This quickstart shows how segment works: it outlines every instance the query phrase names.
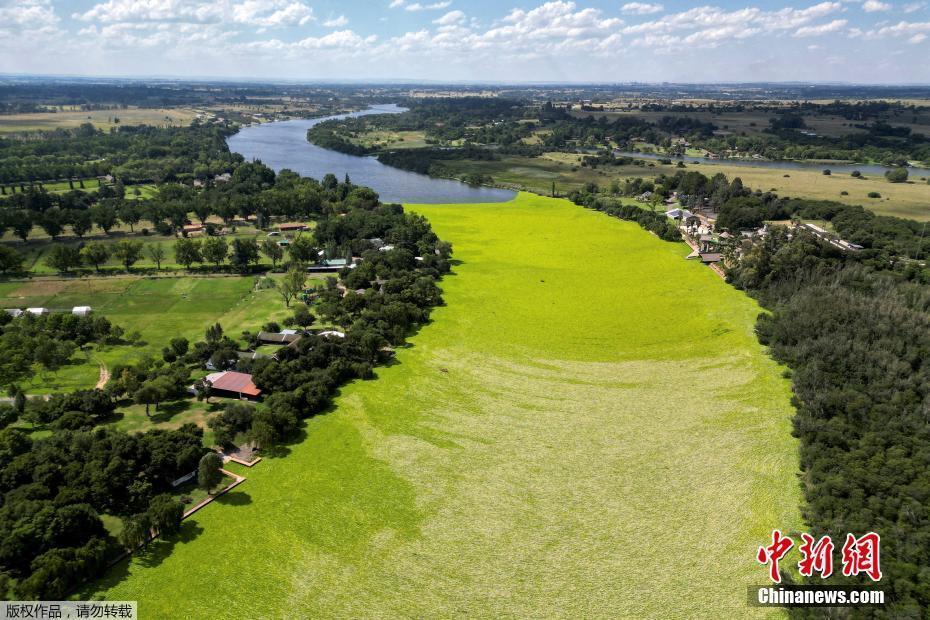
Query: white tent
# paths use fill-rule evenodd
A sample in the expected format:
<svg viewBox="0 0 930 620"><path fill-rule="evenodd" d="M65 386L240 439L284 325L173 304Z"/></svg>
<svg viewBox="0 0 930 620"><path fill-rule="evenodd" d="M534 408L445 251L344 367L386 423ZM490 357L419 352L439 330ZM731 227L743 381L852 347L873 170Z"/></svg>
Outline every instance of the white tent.
<svg viewBox="0 0 930 620"><path fill-rule="evenodd" d="M92 308L89 306L77 306L72 309L72 314L78 316L89 316L92 312Z"/></svg>

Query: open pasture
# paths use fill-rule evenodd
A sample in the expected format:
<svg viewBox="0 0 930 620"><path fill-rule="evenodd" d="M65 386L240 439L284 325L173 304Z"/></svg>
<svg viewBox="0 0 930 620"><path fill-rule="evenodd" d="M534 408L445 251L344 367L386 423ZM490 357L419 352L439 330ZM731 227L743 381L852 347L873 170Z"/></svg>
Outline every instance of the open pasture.
<svg viewBox="0 0 930 620"><path fill-rule="evenodd" d="M757 343L752 330L758 306L701 265L685 261L687 246L662 242L634 225L560 201L523 194L510 203L414 206L456 250L457 266L443 282L445 304L376 379L345 386L331 411L306 423L306 437L251 471L235 503L216 502L190 519L180 540L159 541L144 554L120 565L80 596L139 601L148 616L212 618L243 608L260 617L779 617L780 612L746 607L746 586L765 581L754 552L776 527L789 532L800 528L796 443L790 436L789 383Z"/></svg>
<svg viewBox="0 0 930 620"><path fill-rule="evenodd" d="M208 325L220 322L231 337L236 338L244 330L255 330L268 321L284 319L288 313L276 289L255 290L255 277L182 277L160 278L117 277L64 280L43 279L25 282L0 282L0 308L42 307L63 310L80 305L90 305L96 313L105 316L113 323L122 327L126 333L139 332L139 342L134 345L92 347L86 352L77 352L70 364L55 372L37 374L25 388L27 392L40 394L94 387L99 377L99 366L131 363L146 355L160 356L161 349L174 337L185 337L192 342L201 339Z"/></svg>
<svg viewBox="0 0 930 620"><path fill-rule="evenodd" d="M97 128L106 131L119 125L131 125L176 126L189 124L196 116L195 110L184 108L139 108L132 107L125 109L99 110L85 110L65 109L55 112L24 113L7 115L0 115L0 134L7 133L38 131L49 131L57 129L73 129L84 123L91 123Z"/></svg>

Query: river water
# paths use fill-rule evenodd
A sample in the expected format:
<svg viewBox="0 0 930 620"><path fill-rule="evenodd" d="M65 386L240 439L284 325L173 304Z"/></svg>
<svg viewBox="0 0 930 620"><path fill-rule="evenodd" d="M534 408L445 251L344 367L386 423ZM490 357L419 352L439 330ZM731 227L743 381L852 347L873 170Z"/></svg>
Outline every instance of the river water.
<svg viewBox="0 0 930 620"><path fill-rule="evenodd" d="M258 159L276 171L286 168L305 176L320 179L327 173L334 173L340 181L347 173L353 183L370 187L376 191L384 202L415 203L476 203L509 201L515 196L515 192L503 189L471 186L454 180L438 179L385 165L373 157L359 157L321 148L308 142L306 136L308 128L327 120L376 114L399 113L406 110L394 104L385 104L355 113L318 118L273 122L243 128L228 140L229 148L249 160Z"/></svg>

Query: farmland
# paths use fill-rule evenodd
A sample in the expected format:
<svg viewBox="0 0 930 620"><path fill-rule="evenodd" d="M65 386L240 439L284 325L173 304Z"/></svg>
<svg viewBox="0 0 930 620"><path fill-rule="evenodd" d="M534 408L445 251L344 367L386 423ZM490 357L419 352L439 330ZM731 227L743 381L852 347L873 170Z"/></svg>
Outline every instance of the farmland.
<svg viewBox="0 0 930 620"><path fill-rule="evenodd" d="M83 110L66 108L56 112L21 113L0 116L0 134L21 132L44 131L59 129L72 129L84 123L91 123L99 129L108 130L119 125L150 125L159 126L188 124L197 116L193 109L179 108L163 109L139 108L92 110Z"/></svg>
<svg viewBox="0 0 930 620"><path fill-rule="evenodd" d="M754 550L775 528L799 529L796 446L789 433L789 387L778 366L764 355L751 330L759 307L700 265L684 261L685 245L664 243L635 226L559 201L522 194L513 203L414 206L456 250L457 267L443 282L445 304L375 380L345 386L332 411L307 422L304 441L289 446L286 459L266 459L244 485L185 522L180 538L157 543L130 563L122 563L82 596L143 601L147 616L218 617L242 606L265 616L545 616L557 611L567 616L709 617L748 616L745 586L761 581Z"/></svg>
<svg viewBox="0 0 930 620"><path fill-rule="evenodd" d="M821 170L790 170L760 167L734 166L723 162L712 164L686 164L688 170L696 170L708 176L723 172L728 178L740 177L746 186L764 191L773 191L780 196L828 200L863 206L879 215L889 215L920 220L930 220L930 187L925 179L914 177L907 183L890 183L881 176L868 174L857 180L846 174L823 175ZM442 163L460 177L475 174L490 175L496 183L548 195L554 182L558 192L566 193L591 181L606 188L612 180L636 177L651 178L661 173L676 174L677 166L651 162L645 166L628 165L612 167L604 166L594 169L580 166L582 156L568 153L548 153L540 157L503 156L494 161L449 160ZM868 198L870 192L878 192L882 198Z"/></svg>

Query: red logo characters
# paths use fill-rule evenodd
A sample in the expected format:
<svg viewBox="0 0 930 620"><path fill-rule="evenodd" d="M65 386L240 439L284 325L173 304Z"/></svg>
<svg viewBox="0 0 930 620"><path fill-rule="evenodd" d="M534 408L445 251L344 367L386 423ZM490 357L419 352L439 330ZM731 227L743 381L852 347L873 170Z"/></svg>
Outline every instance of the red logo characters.
<svg viewBox="0 0 930 620"><path fill-rule="evenodd" d="M842 549L842 575L853 576L864 574L874 581L879 581L882 576L880 565L880 536L876 533L870 532L858 538L852 534L848 534ZM798 564L799 573L806 577L812 577L815 573L824 579L833 574L833 558L834 544L829 536L824 536L818 540L805 532L801 537L803 542L798 548L802 557ZM771 545L759 547L756 558L759 563L768 565L770 579L775 583L781 583L779 563L794 545L794 541L777 530L773 530Z"/></svg>

